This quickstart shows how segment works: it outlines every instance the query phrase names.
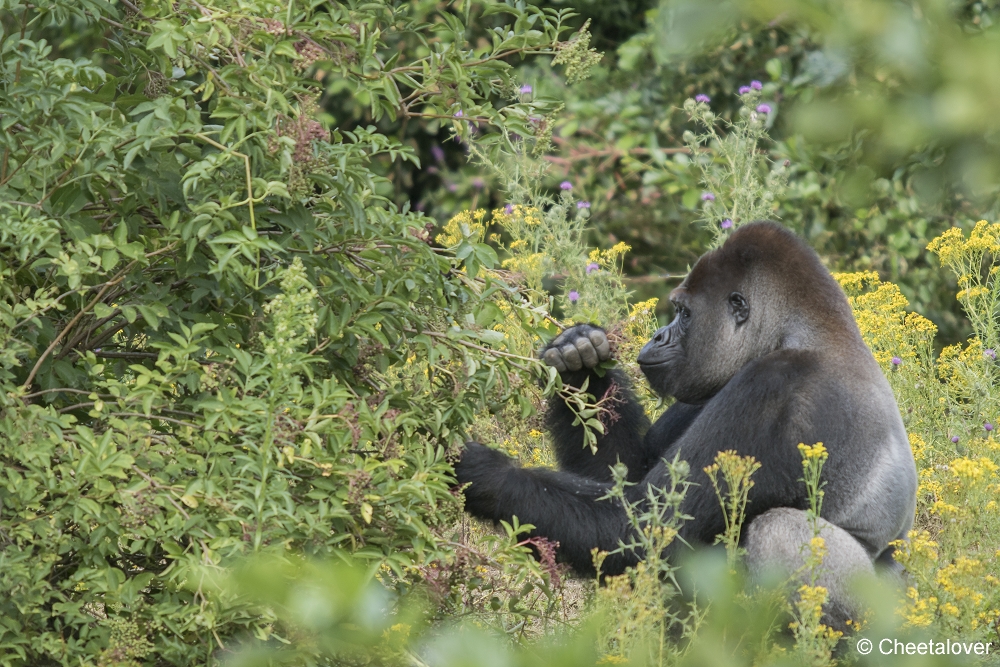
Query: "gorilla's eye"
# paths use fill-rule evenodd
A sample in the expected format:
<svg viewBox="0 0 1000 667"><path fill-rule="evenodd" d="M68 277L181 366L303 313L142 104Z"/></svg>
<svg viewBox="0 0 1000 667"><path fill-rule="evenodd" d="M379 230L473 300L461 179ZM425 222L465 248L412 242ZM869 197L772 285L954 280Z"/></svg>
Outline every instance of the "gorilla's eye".
<svg viewBox="0 0 1000 667"><path fill-rule="evenodd" d="M676 315L683 321L686 321L690 319L691 313L690 309L681 303L674 302L673 304L675 308Z"/></svg>
<svg viewBox="0 0 1000 667"><path fill-rule="evenodd" d="M728 299L731 310L738 326L743 323L749 318L749 305L745 297L740 292L733 292Z"/></svg>

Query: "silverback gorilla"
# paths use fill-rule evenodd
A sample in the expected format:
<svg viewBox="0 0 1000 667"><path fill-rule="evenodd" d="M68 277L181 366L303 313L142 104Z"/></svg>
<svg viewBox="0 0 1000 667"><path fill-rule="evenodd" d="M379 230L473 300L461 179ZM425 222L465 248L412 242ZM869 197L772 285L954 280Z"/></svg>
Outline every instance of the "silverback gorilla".
<svg viewBox="0 0 1000 667"><path fill-rule="evenodd" d="M790 232L773 223L761 222L741 226L721 247L705 254L670 296L677 316L670 324L659 329L638 355L638 363L653 389L677 401L651 426L621 373L612 369L601 378L591 370L611 355L605 331L592 325L577 325L563 332L541 352L543 360L560 371L563 381L578 387L589 377L588 392L601 397L614 381L623 401L616 409L620 416L599 439L596 455L582 446L583 436L564 402L552 400L546 416L560 471L519 467L503 453L470 441L455 469L458 483L465 485L466 511L481 518L534 524L534 533L559 543L557 555L580 573L592 573L591 548L613 551L630 531L621 505L604 497L611 482L610 466L619 460L628 466L627 497L634 502L645 498L647 485L665 486L669 481L663 460L678 455L689 463L693 481L681 508L690 518L679 531L688 544L711 544L724 527L723 515L714 491L702 472L723 449L753 456L762 463L749 497L744 543L751 569L770 562L791 566L798 557L796 545L808 540L804 512L807 502L798 444L823 442L830 454L824 468L823 531L828 547L825 565L838 576L849 570L872 569L872 561L893 567L891 540L905 538L914 517L917 473L905 430L889 384L861 337L845 295L814 252ZM616 574L642 557L626 551L605 559L603 573Z"/></svg>

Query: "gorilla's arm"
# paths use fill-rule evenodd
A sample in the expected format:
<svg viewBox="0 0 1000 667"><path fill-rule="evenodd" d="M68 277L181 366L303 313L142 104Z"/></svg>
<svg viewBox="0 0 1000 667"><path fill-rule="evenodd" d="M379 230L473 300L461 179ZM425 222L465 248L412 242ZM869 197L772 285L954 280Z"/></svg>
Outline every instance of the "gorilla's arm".
<svg viewBox="0 0 1000 667"><path fill-rule="evenodd" d="M628 378L619 369L608 369L602 377L593 368L611 355L604 331L592 325L579 325L569 328L542 350L541 357L560 371L563 383L579 388L587 381L587 391L597 399L608 398L604 434L597 434L597 453L584 445L583 426L572 424L576 416L563 400L555 398L550 401L546 414L546 424L560 469L595 480L611 482L610 467L620 461L628 467L628 482L639 482L659 460L664 450L684 432L700 411L700 407L676 403L650 430L649 421L633 392Z"/></svg>
<svg viewBox="0 0 1000 667"><path fill-rule="evenodd" d="M609 369L602 378L590 370L562 374L564 382L579 387L583 381L580 375L589 374L588 392L598 400L607 396L613 396L609 409L613 411L604 417L605 434L597 434L597 453L585 445L582 425L573 425L575 415L560 397L550 399L545 421L560 469L595 480L611 481L610 467L620 460L629 470L629 481L640 481L649 469L648 459L654 458L646 451L644 436L649 429L649 420L634 395L624 374L616 369Z"/></svg>
<svg viewBox="0 0 1000 667"><path fill-rule="evenodd" d="M618 501L600 500L612 485L571 473L537 468L520 468L514 460L500 452L470 441L455 469L460 484L472 483L465 491L466 511L479 518L510 521L516 515L521 524L536 525L531 535L540 536L559 543L557 554L560 562L567 562L576 572L592 574L594 570L590 551L595 547L603 551L613 551L629 532L625 514ZM606 574L619 573L640 560L637 555L629 553L609 555L601 569Z"/></svg>

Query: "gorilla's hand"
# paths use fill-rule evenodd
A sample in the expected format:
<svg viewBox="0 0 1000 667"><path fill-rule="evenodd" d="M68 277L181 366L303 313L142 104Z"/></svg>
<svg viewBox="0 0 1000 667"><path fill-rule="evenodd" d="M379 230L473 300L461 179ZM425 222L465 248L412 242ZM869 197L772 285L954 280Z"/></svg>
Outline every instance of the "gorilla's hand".
<svg viewBox="0 0 1000 667"><path fill-rule="evenodd" d="M473 441L466 443L460 460L454 466L458 486L470 485L464 489L465 509L476 517L497 521L498 502L506 477L506 473L516 467L514 460L500 451L488 447Z"/></svg>
<svg viewBox="0 0 1000 667"><path fill-rule="evenodd" d="M608 337L603 329L589 324L580 324L567 329L542 350L540 355L546 364L555 368L561 373L592 369L600 363L609 359L611 351Z"/></svg>

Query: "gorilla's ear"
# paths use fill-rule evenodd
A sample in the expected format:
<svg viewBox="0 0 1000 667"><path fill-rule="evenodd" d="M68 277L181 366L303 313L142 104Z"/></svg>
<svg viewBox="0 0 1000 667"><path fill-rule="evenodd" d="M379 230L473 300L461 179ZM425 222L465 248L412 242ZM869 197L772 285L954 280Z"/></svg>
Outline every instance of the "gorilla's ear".
<svg viewBox="0 0 1000 667"><path fill-rule="evenodd" d="M734 318L738 326L744 323L749 317L749 305L745 297L740 292L733 292L729 297L728 301Z"/></svg>

